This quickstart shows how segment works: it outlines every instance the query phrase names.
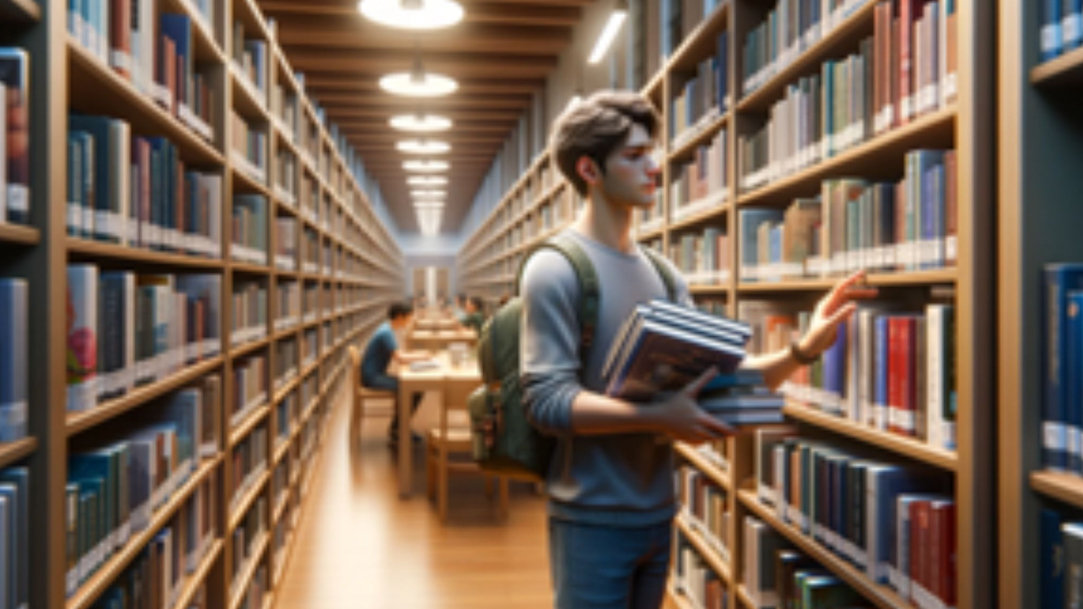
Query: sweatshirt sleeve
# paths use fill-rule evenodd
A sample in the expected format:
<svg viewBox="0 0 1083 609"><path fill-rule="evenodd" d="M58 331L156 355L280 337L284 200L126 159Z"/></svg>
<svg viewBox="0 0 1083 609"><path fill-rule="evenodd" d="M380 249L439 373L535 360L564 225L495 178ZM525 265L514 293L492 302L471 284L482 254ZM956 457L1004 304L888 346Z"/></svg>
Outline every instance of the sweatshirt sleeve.
<svg viewBox="0 0 1083 609"><path fill-rule="evenodd" d="M528 262L522 276L521 293L523 305L520 334L520 372L524 403L529 419L540 431L551 434L568 433L571 429L571 410L574 399L582 389L580 378L581 365L579 347L581 331L576 309L579 301L579 287L575 273L570 263L559 252L542 250L535 253Z"/></svg>

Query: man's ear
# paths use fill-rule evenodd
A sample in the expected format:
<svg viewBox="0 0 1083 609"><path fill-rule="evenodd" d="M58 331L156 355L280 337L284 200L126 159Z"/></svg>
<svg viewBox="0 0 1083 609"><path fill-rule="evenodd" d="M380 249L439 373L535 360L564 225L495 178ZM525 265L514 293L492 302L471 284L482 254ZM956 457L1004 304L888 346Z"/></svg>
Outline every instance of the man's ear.
<svg viewBox="0 0 1083 609"><path fill-rule="evenodd" d="M582 155L576 162L575 168L577 173L587 184L592 185L598 182L601 177L601 172L595 161L587 155Z"/></svg>

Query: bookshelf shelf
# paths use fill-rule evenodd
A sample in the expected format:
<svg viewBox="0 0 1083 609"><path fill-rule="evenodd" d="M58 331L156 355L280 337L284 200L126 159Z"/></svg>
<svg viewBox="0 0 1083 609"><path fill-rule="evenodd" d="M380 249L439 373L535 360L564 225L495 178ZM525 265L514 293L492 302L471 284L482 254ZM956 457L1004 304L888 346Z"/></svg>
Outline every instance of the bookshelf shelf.
<svg viewBox="0 0 1083 609"><path fill-rule="evenodd" d="M679 592L670 585L667 585L667 594L671 603L675 609L700 609L687 598L683 593Z"/></svg>
<svg viewBox="0 0 1083 609"><path fill-rule="evenodd" d="M109 584L119 576L127 566L145 547L159 530L169 522L173 515L210 473L221 461L220 455L212 459L203 461L198 469L194 472L180 489L172 493L168 502L155 511L149 525L143 530L132 535L126 544L113 553L109 559L92 575L91 575L65 603L65 609L88 609L102 592L106 590Z"/></svg>
<svg viewBox="0 0 1083 609"><path fill-rule="evenodd" d="M710 295L727 296L729 295L730 287L726 281L721 283L713 284L704 284L702 283L689 285L689 291L691 295Z"/></svg>
<svg viewBox="0 0 1083 609"><path fill-rule="evenodd" d="M673 138L676 143L668 153L667 159L670 163L687 159L691 157L699 146L707 143L724 127L732 120L732 111L727 111L700 125L691 126L684 132Z"/></svg>
<svg viewBox="0 0 1083 609"><path fill-rule="evenodd" d="M90 410L83 412L69 412L66 416L66 429L69 437L78 434L181 387L203 376L220 367L223 359L220 355L189 366L163 379L136 388L119 398L102 402Z"/></svg>
<svg viewBox="0 0 1083 609"><path fill-rule="evenodd" d="M0 443L0 468L19 462L34 453L37 449L38 443L35 437L31 436L11 442Z"/></svg>
<svg viewBox="0 0 1083 609"><path fill-rule="evenodd" d="M258 194L266 197L268 201L274 200L274 196L266 182L258 180L247 171L244 166L247 163L233 163L231 166L235 183L234 194L245 193ZM234 154L240 154L235 151Z"/></svg>
<svg viewBox="0 0 1083 609"><path fill-rule="evenodd" d="M280 492L281 498L276 500L275 506L272 513L272 521L277 522L281 519L282 514L289 500L289 495L288 490Z"/></svg>
<svg viewBox="0 0 1083 609"><path fill-rule="evenodd" d="M34 0L0 0L0 20L7 22L20 23L31 23L38 22L41 18L41 11Z"/></svg>
<svg viewBox="0 0 1083 609"><path fill-rule="evenodd" d="M223 552L224 544L221 539L215 539L206 551L195 571L185 579L182 590L177 596L177 600L173 605L173 609L183 609L188 607L199 587L205 582L210 571L215 562Z"/></svg>
<svg viewBox="0 0 1083 609"><path fill-rule="evenodd" d="M233 95L234 107L243 117L256 120L260 124L267 124L271 122L270 114L266 104L260 97L263 93L258 90L255 86L240 70L236 63L231 61L229 71Z"/></svg>
<svg viewBox="0 0 1083 609"><path fill-rule="evenodd" d="M873 33L873 20L876 2L868 0L814 44L809 47L761 86L738 101L737 110L743 113L766 112L777 99L782 96L787 86L802 75L818 70L819 65L825 60L836 56L843 51L856 49L858 40Z"/></svg>
<svg viewBox="0 0 1083 609"><path fill-rule="evenodd" d="M229 530L235 530L241 523L241 521L256 499L264 490L271 476L270 470L262 466L265 470L255 482L250 485L250 488L246 489L241 497L231 509L229 520Z"/></svg>
<svg viewBox="0 0 1083 609"><path fill-rule="evenodd" d="M1045 87L1076 85L1083 83L1083 46L1039 65L1033 68L1030 73L1030 80L1033 84Z"/></svg>
<svg viewBox="0 0 1083 609"><path fill-rule="evenodd" d="M743 490L738 493L741 503L756 516L788 539L803 552L817 561L881 609L904 609L911 606L900 597L889 587L871 582L864 572L826 549L792 525L783 522L768 508L760 503L753 491Z"/></svg>
<svg viewBox="0 0 1083 609"><path fill-rule="evenodd" d="M1083 479L1076 475L1060 472L1038 470L1030 473L1029 477L1031 487L1038 492L1073 506L1083 508Z"/></svg>
<svg viewBox="0 0 1083 609"><path fill-rule="evenodd" d="M887 273L868 273L866 284L877 287L902 286L920 286L938 284L950 284L957 281L957 270L953 267L923 271L906 271ZM742 282L738 284L738 292L747 294L760 293L802 291L821 291L830 289L842 276L830 278L788 279L780 281Z"/></svg>
<svg viewBox="0 0 1083 609"><path fill-rule="evenodd" d="M271 409L269 404L265 403L253 409L249 413L245 415L243 421L235 426L230 430L230 434L228 447L232 448L238 445L252 430L256 426L266 418Z"/></svg>
<svg viewBox="0 0 1083 609"><path fill-rule="evenodd" d="M290 440L280 441L274 450L272 460L272 467L277 466L288 452L290 444L291 443L297 428L294 424L294 429L290 431Z"/></svg>
<svg viewBox="0 0 1083 609"><path fill-rule="evenodd" d="M122 77L84 49L80 44L67 34L66 43L69 60L69 82L72 111L113 116L117 114L118 109L124 109L123 118L130 123L133 133L160 135L169 139L177 148L182 159L193 166L220 166L224 164L223 155L175 117L138 90L132 83Z"/></svg>
<svg viewBox="0 0 1083 609"><path fill-rule="evenodd" d="M695 29L688 33L683 41L671 54L667 61L664 69L659 73L695 70L697 62L706 56L711 54L716 46L715 35L722 29L726 28L727 22L732 11L732 5L735 0L722 0L711 13L705 16Z"/></svg>
<svg viewBox="0 0 1083 609"><path fill-rule="evenodd" d="M738 197L738 206L755 205L767 206L787 204L794 198L819 191L821 180L842 175L860 175L867 178L888 177L895 179L903 172L903 158L907 151L922 147L951 146L954 140L957 109L954 105L919 117L903 126L884 133L796 173L779 179L769 185L745 192Z"/></svg>
<svg viewBox="0 0 1083 609"><path fill-rule="evenodd" d="M238 609L247 591L247 587L264 555L269 544L270 534L264 531L252 545L254 549L249 558L238 574L235 574L229 586L230 593L228 609Z"/></svg>
<svg viewBox="0 0 1083 609"><path fill-rule="evenodd" d="M732 491L732 483L728 472L720 467L717 463L699 452L696 448L682 442L677 442L675 446L677 454L694 465L709 478L727 491Z"/></svg>
<svg viewBox="0 0 1083 609"><path fill-rule="evenodd" d="M285 383L280 389L276 391L273 397L272 405L276 405L288 396L290 392L296 389L302 378L298 373L293 378Z"/></svg>
<svg viewBox="0 0 1083 609"><path fill-rule="evenodd" d="M701 199L687 203L686 207L703 206L702 210L686 214L682 217L671 221L668 227L669 231L677 231L696 226L719 218L729 211L731 207L727 202L728 188Z"/></svg>
<svg viewBox="0 0 1083 609"><path fill-rule="evenodd" d="M37 228L15 224L4 223L0 223L0 242L12 244L35 245L40 242L40 232Z"/></svg>
<svg viewBox="0 0 1083 609"><path fill-rule="evenodd" d="M958 456L955 452L935 448L923 441L869 428L849 420L822 412L812 406L806 405L788 398L783 413L787 416L807 424L836 433L872 446L908 457L947 471L956 472L958 465Z"/></svg>
<svg viewBox="0 0 1083 609"><path fill-rule="evenodd" d="M675 520L676 527L695 548L700 555L727 585L732 585L732 573L727 559L720 555L709 543L704 540L699 532L693 529L685 516L681 514Z"/></svg>
<svg viewBox="0 0 1083 609"><path fill-rule="evenodd" d="M230 353L232 359L240 358L260 349L266 348L270 343L270 337L262 337L264 338L243 343L232 347Z"/></svg>
<svg viewBox="0 0 1083 609"><path fill-rule="evenodd" d="M737 585L737 597L740 604L749 609L759 609L758 605L751 596L743 584Z"/></svg>
<svg viewBox="0 0 1083 609"><path fill-rule="evenodd" d="M159 251L146 248L135 247L68 236L65 241L68 252L75 259L107 259L128 262L134 267L153 265L193 269L221 270L222 259Z"/></svg>

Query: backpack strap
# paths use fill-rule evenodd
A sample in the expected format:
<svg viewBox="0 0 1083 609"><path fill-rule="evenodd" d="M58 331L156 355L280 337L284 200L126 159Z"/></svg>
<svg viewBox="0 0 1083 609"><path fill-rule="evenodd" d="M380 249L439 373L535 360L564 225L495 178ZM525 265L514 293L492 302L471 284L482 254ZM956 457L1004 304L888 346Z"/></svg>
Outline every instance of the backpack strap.
<svg viewBox="0 0 1083 609"><path fill-rule="evenodd" d="M667 297L670 302L676 302L677 298L677 283L676 279L671 272L669 267L660 254L652 248L646 246L640 245L640 249L653 265L661 277L665 286L667 293Z"/></svg>
<svg viewBox="0 0 1083 609"><path fill-rule="evenodd" d="M572 266L576 274L581 291L578 307L577 315L581 325L581 355L585 358L594 339L599 314L600 292L600 283L594 268L586 252L570 237L561 233L531 249L523 259L516 278L515 289L518 291L526 264L532 254L541 249L552 249L562 254Z"/></svg>

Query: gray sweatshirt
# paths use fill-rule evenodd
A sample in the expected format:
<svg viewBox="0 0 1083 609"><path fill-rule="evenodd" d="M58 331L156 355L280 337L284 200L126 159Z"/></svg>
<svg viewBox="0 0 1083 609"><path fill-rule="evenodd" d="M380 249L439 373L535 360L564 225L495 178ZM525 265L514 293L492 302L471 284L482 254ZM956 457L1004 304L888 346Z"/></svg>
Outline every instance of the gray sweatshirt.
<svg viewBox="0 0 1083 609"><path fill-rule="evenodd" d="M532 421L540 430L557 436L557 448L549 470L547 484L550 497L550 513L561 518L583 522L625 526L645 526L671 519L675 510L672 444L657 434L574 435L571 430L571 405L581 389L604 393L604 384L600 374L605 356L623 320L642 302L667 296L664 281L648 258L640 250L631 255L612 249L572 230L568 231L589 257L600 280L599 318L592 347L585 362L580 361L581 332L577 312L581 291L572 265L558 252L544 249L534 254L526 265L521 287L523 307L520 343L520 363L526 408ZM691 303L687 285L671 265L672 275L678 279L677 294L680 302Z"/></svg>

